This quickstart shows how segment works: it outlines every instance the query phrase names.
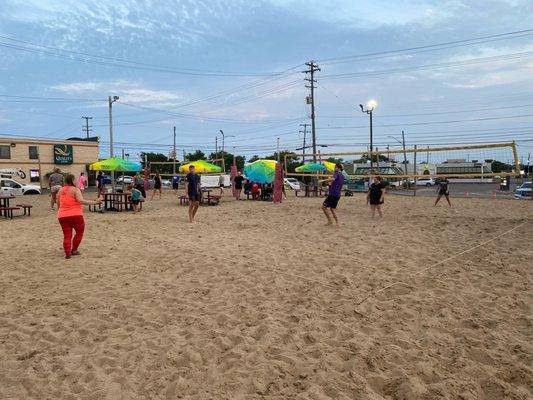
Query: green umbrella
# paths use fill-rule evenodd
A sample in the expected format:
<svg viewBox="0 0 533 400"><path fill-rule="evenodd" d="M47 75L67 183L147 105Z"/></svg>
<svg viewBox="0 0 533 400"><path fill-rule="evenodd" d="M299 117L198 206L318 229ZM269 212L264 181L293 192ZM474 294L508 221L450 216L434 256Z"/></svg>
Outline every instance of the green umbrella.
<svg viewBox="0 0 533 400"><path fill-rule="evenodd" d="M248 180L259 183L273 183L275 176L276 161L272 160L259 160L245 165L244 170L244 174Z"/></svg>
<svg viewBox="0 0 533 400"><path fill-rule="evenodd" d="M307 173L322 172L326 172L327 169L326 166L320 163L316 162L309 162L305 164L296 168L295 171L299 173Z"/></svg>
<svg viewBox="0 0 533 400"><path fill-rule="evenodd" d="M127 172L137 172L141 170L141 165L137 163L131 162L118 157L113 157L108 159L94 163L90 165L90 170L101 171Z"/></svg>

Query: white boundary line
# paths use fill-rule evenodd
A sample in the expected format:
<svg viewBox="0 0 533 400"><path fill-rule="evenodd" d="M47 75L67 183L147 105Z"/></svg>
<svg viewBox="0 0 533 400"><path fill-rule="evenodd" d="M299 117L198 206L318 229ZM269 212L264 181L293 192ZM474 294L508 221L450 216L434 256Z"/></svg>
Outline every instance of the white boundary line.
<svg viewBox="0 0 533 400"><path fill-rule="evenodd" d="M491 242L514 231L527 223L527 221L525 221L520 224L507 231L500 234L471 248L465 250L459 253L449 257L434 264L428 267L414 273L408 274L407 277L413 277L421 274L430 269L443 264L448 261L458 257L466 253L470 252ZM392 283L378 290L372 292L365 297L360 302L356 303L356 307L360 305L370 298L394 286L399 283L404 283L404 281L400 280Z"/></svg>

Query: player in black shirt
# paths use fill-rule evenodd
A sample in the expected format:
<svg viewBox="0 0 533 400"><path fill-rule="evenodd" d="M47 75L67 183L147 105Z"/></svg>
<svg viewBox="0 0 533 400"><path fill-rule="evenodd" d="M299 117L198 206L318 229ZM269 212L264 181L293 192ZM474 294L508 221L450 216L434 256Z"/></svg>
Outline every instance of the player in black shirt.
<svg viewBox="0 0 533 400"><path fill-rule="evenodd" d="M444 178L440 181L437 194L437 198L435 202L435 207L443 195L446 199L450 207L452 206L449 197L449 192L448 188L449 182L447 179L448 178Z"/></svg>

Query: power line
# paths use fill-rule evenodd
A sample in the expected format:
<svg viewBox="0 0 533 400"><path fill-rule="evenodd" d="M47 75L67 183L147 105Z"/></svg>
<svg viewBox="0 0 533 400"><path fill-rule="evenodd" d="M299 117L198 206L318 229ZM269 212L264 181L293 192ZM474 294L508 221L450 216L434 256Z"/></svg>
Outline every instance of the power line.
<svg viewBox="0 0 533 400"><path fill-rule="evenodd" d="M109 66L134 69L198 76L229 77L264 76L279 76L284 72L263 72L259 73L255 72L237 72L183 68L178 68L153 64L137 62L132 60L103 56L59 48L16 39L9 37L0 35L1 39L33 46L38 48L27 47L4 42L0 43L0 46L16 50L64 59L71 61L78 61L105 66Z"/></svg>
<svg viewBox="0 0 533 400"><path fill-rule="evenodd" d="M518 53L512 53L496 56L474 58L460 61L421 65L415 66L373 71L336 74L324 75L320 78L325 79L329 79L352 78L383 75L387 75L418 70L428 70L448 68L459 66L475 65L476 64L489 63L513 60L524 58L528 58L533 56L533 52L522 52Z"/></svg>
<svg viewBox="0 0 533 400"><path fill-rule="evenodd" d="M394 56L398 53L406 53L410 54L415 51L418 50L430 49L439 50L438 47L445 46L451 46L445 48L453 48L453 45L458 45L457 47L468 45L483 44L491 41L512 39L530 35L533 29L526 29L517 31L478 37L454 41L444 42L433 44L400 49L347 56L342 56L330 58L320 59L317 61L325 65L335 64L343 62L349 62L353 59L359 59L364 58L365 62L370 57L377 58L374 56L380 56L385 55ZM506 37L509 36L513 36L515 35L521 35L514 37ZM470 42L478 42L476 43L468 43Z"/></svg>

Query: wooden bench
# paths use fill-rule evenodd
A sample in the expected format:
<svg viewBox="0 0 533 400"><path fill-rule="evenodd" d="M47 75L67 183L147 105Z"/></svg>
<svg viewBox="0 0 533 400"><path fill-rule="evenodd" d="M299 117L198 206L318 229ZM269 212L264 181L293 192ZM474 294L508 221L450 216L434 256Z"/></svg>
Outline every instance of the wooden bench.
<svg viewBox="0 0 533 400"><path fill-rule="evenodd" d="M23 215L26 216L26 215L30 216L31 214L31 208L33 207L32 205L24 204L17 204L16 207L19 207L23 209Z"/></svg>
<svg viewBox="0 0 533 400"><path fill-rule="evenodd" d="M13 211L16 210L20 210L20 207L0 207L0 212L4 211L4 215L7 220L8 216L10 219L13 219Z"/></svg>

